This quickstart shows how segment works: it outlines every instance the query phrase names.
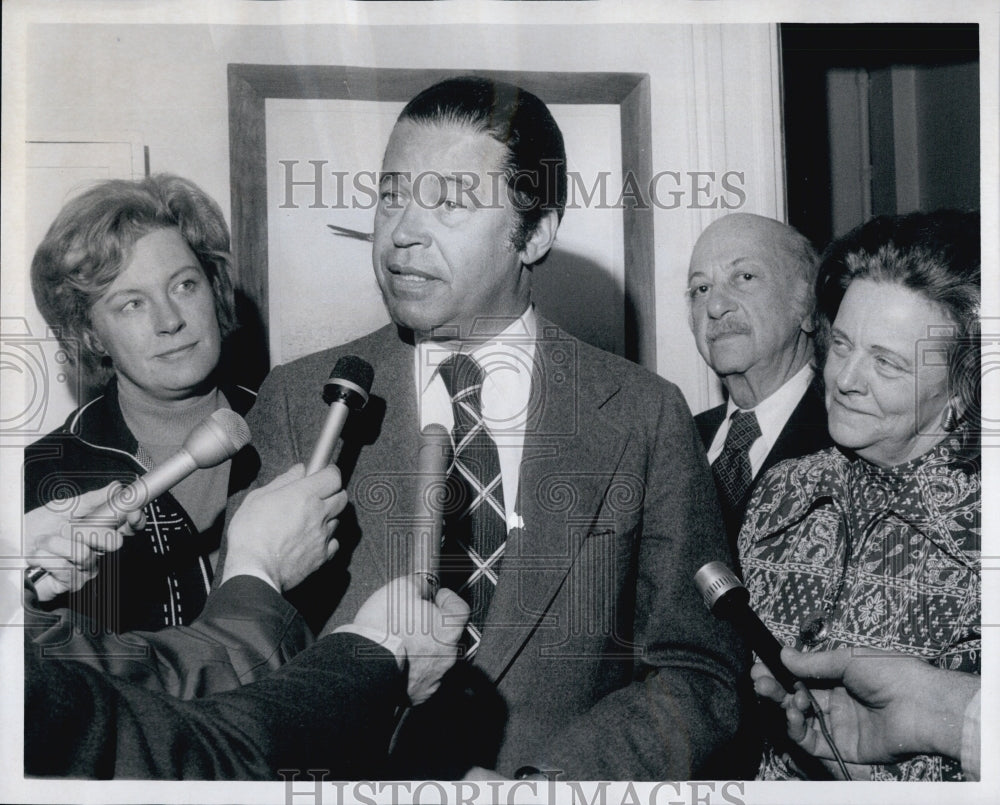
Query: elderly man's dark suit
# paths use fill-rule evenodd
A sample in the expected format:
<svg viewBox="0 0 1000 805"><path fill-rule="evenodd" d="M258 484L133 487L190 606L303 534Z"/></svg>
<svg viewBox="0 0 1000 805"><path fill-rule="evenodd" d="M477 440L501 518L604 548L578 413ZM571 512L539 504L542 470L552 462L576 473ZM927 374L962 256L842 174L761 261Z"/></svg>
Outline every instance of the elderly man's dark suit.
<svg viewBox="0 0 1000 805"><path fill-rule="evenodd" d="M797 458L832 446L827 427L827 418L823 397L818 385L818 379L814 378L788 420L749 488L743 502L735 507L723 504L723 516L729 545L737 570L740 566L737 542L746 507L756 485L771 467L784 460ZM744 702L744 718L737 736L725 753L725 761L712 767L708 772L710 776L724 776L753 779L757 769L761 747L761 731L766 730L784 731L784 718L758 706L756 695L747 679L740 693ZM726 415L727 405L724 403L695 416L695 421L705 449L709 449Z"/></svg>
<svg viewBox="0 0 1000 805"><path fill-rule="evenodd" d="M685 402L675 386L629 362L587 346L540 319L528 434L525 440L517 508L524 526L511 531L474 666L500 695L481 715L481 745L464 762L495 768L508 777L523 763L561 769L569 779L681 779L691 777L734 730L738 719L735 680L743 669L736 637L708 614L691 581L696 570L709 560L728 559L710 472ZM418 429L413 348L391 325L348 345L309 356L272 371L248 420L263 463L261 483L309 456L328 410L321 400L322 385L340 355L356 354L373 364L375 376L368 408L348 422L339 458L351 504L336 534L342 546L336 558L293 595L298 607L317 624L335 606L332 624L344 622L373 590L409 567L409 552L420 523L416 518ZM437 722L422 748L440 747L443 757L460 749L447 739L463 733L448 722Z"/></svg>
<svg viewBox="0 0 1000 805"><path fill-rule="evenodd" d="M742 504L734 509L724 506L723 513L730 549L734 557L738 557L736 545L746 506L758 482L771 467L783 460L802 457L833 445L827 429L827 416L822 394L818 385L818 379L814 379L789 418L751 485ZM695 421L705 449L709 449L725 417L727 407L725 403L696 415Z"/></svg>

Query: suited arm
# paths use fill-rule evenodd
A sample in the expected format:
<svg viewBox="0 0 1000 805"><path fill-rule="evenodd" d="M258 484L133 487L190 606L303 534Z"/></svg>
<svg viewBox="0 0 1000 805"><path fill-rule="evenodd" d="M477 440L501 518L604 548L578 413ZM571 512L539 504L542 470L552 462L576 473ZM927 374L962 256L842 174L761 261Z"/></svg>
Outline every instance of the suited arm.
<svg viewBox="0 0 1000 805"><path fill-rule="evenodd" d="M189 702L145 690L81 664L41 659L37 647L25 640L25 772L29 775L109 778L200 779L277 779L279 769L327 769L334 779L369 777L385 753L392 727L395 706L405 698L405 681L393 654L356 634L329 635L263 680L231 692Z"/></svg>
<svg viewBox="0 0 1000 805"><path fill-rule="evenodd" d="M201 615L190 625L172 627L156 632L133 632L120 636L97 630L89 619L68 610L58 611L58 620L52 624L53 612L32 616L31 587L26 588L27 624L35 645L48 657L67 659L140 686L187 700L232 689L256 680L283 664L312 643L312 634L293 606L268 584L252 576L236 576L212 592Z"/></svg>
<svg viewBox="0 0 1000 805"><path fill-rule="evenodd" d="M686 403L675 387L664 385L655 430L633 434L651 445L647 466L644 511L638 535L637 581L634 614L634 640L644 651L636 660L632 683L607 695L550 741L550 757L539 759L547 768L563 770L565 779L690 779L734 733L740 717L735 683L746 668L738 639L728 625L711 617L692 583L695 572L707 561L729 561L712 477ZM542 767L534 758L522 762Z"/></svg>
<svg viewBox="0 0 1000 805"><path fill-rule="evenodd" d="M215 576L217 586L224 575L225 562L229 550L228 527L243 501L250 492L267 484L294 464L303 460L297 448L288 408L284 367L278 366L269 373L260 387L256 401L246 417L252 437L252 445L260 457L260 469L256 478L247 488L229 498L225 521L227 526L221 541Z"/></svg>

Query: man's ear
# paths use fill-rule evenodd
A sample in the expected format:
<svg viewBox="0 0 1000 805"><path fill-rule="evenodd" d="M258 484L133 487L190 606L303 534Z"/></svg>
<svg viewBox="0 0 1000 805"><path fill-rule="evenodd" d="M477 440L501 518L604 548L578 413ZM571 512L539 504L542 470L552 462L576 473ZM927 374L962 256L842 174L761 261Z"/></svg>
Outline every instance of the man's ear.
<svg viewBox="0 0 1000 805"><path fill-rule="evenodd" d="M554 242L559 224L559 218L557 212L552 209L543 214L534 231L529 237L524 249L519 252L521 262L526 265L532 265L540 261L550 250Z"/></svg>

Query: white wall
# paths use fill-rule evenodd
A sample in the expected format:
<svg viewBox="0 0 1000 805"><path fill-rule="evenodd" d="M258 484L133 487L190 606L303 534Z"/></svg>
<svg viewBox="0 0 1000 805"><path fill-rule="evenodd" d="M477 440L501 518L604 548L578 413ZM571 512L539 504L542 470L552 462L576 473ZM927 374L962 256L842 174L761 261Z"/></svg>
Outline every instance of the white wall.
<svg viewBox="0 0 1000 805"><path fill-rule="evenodd" d="M151 171L171 171L193 179L229 210L229 171L226 66L231 62L282 64L344 64L385 67L448 67L460 71L487 69L642 72L651 74L653 172L676 171L682 175L679 188L666 176L659 195L670 203L669 190L685 189L677 209L657 209L654 217L656 282L657 371L680 385L695 412L717 402L719 393L696 352L687 327L684 291L687 261L696 236L709 221L727 211L720 208L694 209L723 193L718 181L726 171L743 172L744 210L780 217L784 206L780 134L777 111L777 54L774 25L609 25L600 27L472 25L413 27L290 26L286 27L156 25L36 25L29 27L26 135L30 138L124 131L148 145ZM714 171L715 183L703 176L695 181L712 186L708 194L692 194L691 171Z"/></svg>

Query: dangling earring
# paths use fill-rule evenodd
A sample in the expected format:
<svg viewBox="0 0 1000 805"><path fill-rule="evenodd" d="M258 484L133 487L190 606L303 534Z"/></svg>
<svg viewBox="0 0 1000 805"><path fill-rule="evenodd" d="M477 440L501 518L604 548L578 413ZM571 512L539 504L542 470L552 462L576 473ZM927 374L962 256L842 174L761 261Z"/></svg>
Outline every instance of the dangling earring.
<svg viewBox="0 0 1000 805"><path fill-rule="evenodd" d="M954 430L958 423L955 408L950 402L944 410L942 415L941 426L945 432L950 432Z"/></svg>

